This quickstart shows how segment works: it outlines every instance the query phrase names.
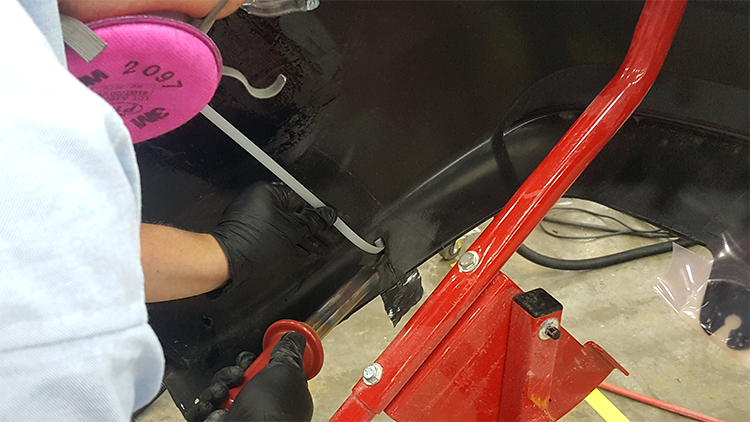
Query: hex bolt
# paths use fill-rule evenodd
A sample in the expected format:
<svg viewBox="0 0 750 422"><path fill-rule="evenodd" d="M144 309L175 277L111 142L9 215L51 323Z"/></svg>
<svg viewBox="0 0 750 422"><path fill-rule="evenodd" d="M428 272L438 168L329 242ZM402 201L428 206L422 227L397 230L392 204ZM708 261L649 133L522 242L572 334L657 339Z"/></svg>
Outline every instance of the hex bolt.
<svg viewBox="0 0 750 422"><path fill-rule="evenodd" d="M461 257L458 263L459 269L462 272L470 272L477 268L480 262L479 255L474 251L468 251Z"/></svg>
<svg viewBox="0 0 750 422"><path fill-rule="evenodd" d="M383 371L382 367L377 363L368 366L364 369L363 374L363 381L366 385L371 386L377 384L380 380L382 376Z"/></svg>
<svg viewBox="0 0 750 422"><path fill-rule="evenodd" d="M539 329L538 335L540 339L545 340L550 339L554 340L558 340L561 336L561 332L559 328L559 321L555 318L549 318L543 322Z"/></svg>
<svg viewBox="0 0 750 422"><path fill-rule="evenodd" d="M561 331L556 327L551 326L546 329L545 334L549 337L554 340L558 340L561 336Z"/></svg>

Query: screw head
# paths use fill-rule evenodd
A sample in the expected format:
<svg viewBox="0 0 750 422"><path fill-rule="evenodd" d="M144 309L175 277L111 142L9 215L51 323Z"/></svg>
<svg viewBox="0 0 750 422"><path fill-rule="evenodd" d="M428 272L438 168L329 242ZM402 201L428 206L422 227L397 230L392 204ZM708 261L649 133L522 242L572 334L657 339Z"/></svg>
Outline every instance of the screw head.
<svg viewBox="0 0 750 422"><path fill-rule="evenodd" d="M373 364L368 366L364 369L363 374L363 381L366 385L370 385L370 386L374 385L378 383L382 377L383 369L377 362Z"/></svg>
<svg viewBox="0 0 750 422"><path fill-rule="evenodd" d="M550 339L554 340L558 340L561 336L561 332L559 328L559 321L555 318L549 318L543 322L539 329L538 335L540 339L545 340Z"/></svg>
<svg viewBox="0 0 750 422"><path fill-rule="evenodd" d="M468 251L461 257L458 263L459 269L462 272L470 272L477 268L480 262L479 255L474 251Z"/></svg>
<svg viewBox="0 0 750 422"><path fill-rule="evenodd" d="M545 332L549 338L550 337L553 340L558 340L561 336L561 331L556 327L549 327Z"/></svg>

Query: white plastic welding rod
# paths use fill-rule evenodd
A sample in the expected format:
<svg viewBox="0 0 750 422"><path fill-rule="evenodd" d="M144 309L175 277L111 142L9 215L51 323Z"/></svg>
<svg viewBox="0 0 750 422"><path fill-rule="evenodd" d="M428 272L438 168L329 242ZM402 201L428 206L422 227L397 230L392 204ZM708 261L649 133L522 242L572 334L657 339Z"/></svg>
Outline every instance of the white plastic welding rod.
<svg viewBox="0 0 750 422"><path fill-rule="evenodd" d="M204 116L249 153L308 203L315 208L323 207L325 204L268 155L258 147L248 138L237 129L228 121L207 104L201 112ZM353 244L364 252L372 254L379 254L384 248L384 243L381 239L377 239L374 244L370 244L363 239L338 217L334 223L334 227Z"/></svg>

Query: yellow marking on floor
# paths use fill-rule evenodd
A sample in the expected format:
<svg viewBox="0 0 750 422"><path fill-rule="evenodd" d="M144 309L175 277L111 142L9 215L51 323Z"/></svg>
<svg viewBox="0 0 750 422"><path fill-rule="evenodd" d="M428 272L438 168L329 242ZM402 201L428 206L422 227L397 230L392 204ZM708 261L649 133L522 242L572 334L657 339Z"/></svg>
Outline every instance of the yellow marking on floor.
<svg viewBox="0 0 750 422"><path fill-rule="evenodd" d="M630 420L603 395L599 389L594 389L584 400L607 422L630 422Z"/></svg>

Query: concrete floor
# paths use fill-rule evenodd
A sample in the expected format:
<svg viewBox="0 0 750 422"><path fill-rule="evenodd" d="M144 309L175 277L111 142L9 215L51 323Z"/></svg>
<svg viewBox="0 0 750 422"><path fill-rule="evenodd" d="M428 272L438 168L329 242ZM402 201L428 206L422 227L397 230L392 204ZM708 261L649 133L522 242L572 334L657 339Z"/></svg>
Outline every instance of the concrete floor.
<svg viewBox="0 0 750 422"><path fill-rule="evenodd" d="M708 339L704 334L693 329L680 319L654 291L651 286L669 269L671 253L599 270L579 272L553 270L538 266L515 254L502 270L525 291L542 286L564 305L562 325L582 343L591 340L597 342L632 374L628 377L616 371L608 377L607 382L674 404L728 421L750 421L750 370L740 364ZM327 358L323 370L309 385L315 404L314 421L327 421L346 398L361 375L364 367L372 363L397 333L386 316L380 300L375 300L340 325L323 342ZM541 253L560 258L581 258L601 255L652 243L646 239L619 237L590 241L554 239L537 229L525 243ZM632 421L675 421L688 419L607 392L602 392ZM182 416L166 393L138 418L138 422L183 421ZM426 293L431 292L450 269L452 263L435 256L419 267ZM561 420L567 422L604 420L584 401ZM476 228L463 238L464 250L481 232ZM596 204L584 203L584 207L614 215L619 214ZM376 416L376 421L391 421L387 415ZM642 224L633 219L623 217L633 224ZM693 248L705 256L706 249Z"/></svg>

